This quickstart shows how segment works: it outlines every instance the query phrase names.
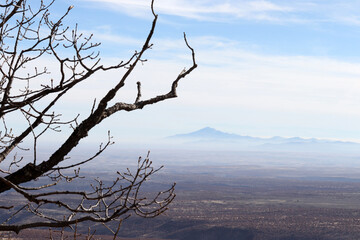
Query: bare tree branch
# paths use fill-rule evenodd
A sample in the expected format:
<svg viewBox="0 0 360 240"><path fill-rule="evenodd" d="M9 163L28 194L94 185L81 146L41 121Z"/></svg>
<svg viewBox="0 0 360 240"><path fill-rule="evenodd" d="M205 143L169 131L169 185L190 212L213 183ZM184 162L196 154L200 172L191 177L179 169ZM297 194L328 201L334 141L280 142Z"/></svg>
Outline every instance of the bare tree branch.
<svg viewBox="0 0 360 240"><path fill-rule="evenodd" d="M81 140L88 137L89 131L101 124L103 120L120 111L133 111L169 99L177 97L177 88L180 80L186 77L197 67L194 49L190 46L184 32L184 41L192 56L192 62L189 68L183 70L171 83L170 90L157 96L142 100L141 82L137 82L137 91L134 102L113 102L138 64L146 62L143 56L152 47L151 40L154 33L158 17L154 9L154 0L151 0L150 8L153 16L151 27L141 49L133 53L128 59L106 66L101 63L97 47L101 44L92 42L92 35L86 36L78 32L77 24L73 29L63 25L63 21L70 13L73 6L68 7L60 17L53 19L50 11L55 0L34 2L23 0L4 0L0 5L0 180L0 213L6 220L0 224L0 231L12 231L17 233L24 229L39 227L63 228L75 225L75 237L77 224L88 221L106 224L113 221L119 222L118 228L113 232L114 240L120 229L121 222L133 214L148 218L156 217L166 211L175 197L175 184L149 198L142 193L142 186L148 179L162 168L154 168L148 156L144 159L139 158L137 167L131 172L128 168L125 172L117 171L115 179L110 184L96 178L90 189L78 191L68 189L64 190L59 188L59 184L84 179L80 174L80 167L95 159L113 143L109 132L107 141L91 154L82 160L69 158L69 154L76 148ZM84 82L98 72L122 70L123 74L99 100L92 103L90 115L80 122L78 116L62 121L62 115L52 110L71 89ZM72 131L46 158L39 153L38 142L47 133L57 134L64 126L71 127ZM14 130L8 116L23 116L23 124ZM31 213L35 220L30 222L13 220L24 212ZM6 199L9 189L22 201L10 203L1 200ZM44 58L49 60L57 69L57 74L41 64L39 60ZM61 208L62 214L54 216L46 210L54 207ZM32 147L23 148L24 141L32 139ZM32 157L23 153L31 148ZM33 183L40 179L41 183Z"/></svg>

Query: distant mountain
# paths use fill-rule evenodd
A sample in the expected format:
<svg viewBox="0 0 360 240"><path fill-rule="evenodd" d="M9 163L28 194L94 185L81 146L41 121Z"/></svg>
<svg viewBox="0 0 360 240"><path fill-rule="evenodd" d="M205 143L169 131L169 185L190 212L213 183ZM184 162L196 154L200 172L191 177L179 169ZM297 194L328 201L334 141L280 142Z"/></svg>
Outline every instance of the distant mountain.
<svg viewBox="0 0 360 240"><path fill-rule="evenodd" d="M246 136L223 132L210 127L206 127L196 131L184 134L178 134L165 138L171 142L172 142L193 148L227 149L232 150L253 150L276 151L315 151L328 152L341 151L360 152L360 144L352 142L338 141L319 139L313 138L307 139L299 137L294 137L288 138L277 136L269 138Z"/></svg>
<svg viewBox="0 0 360 240"><path fill-rule="evenodd" d="M209 139L207 140L214 139L242 139L244 138L253 139L252 137L244 136L233 134L223 132L210 127L206 127L197 131L185 134L179 134L172 136L168 137L171 138L175 139L178 138L186 138Z"/></svg>
<svg viewBox="0 0 360 240"><path fill-rule="evenodd" d="M325 141L323 140L319 140L314 138L310 139L305 139L298 137L286 138L278 136L273 137L269 138L254 137L250 136L245 136L236 134L228 133L223 132L210 127L206 127L199 130L192 132L184 134L179 134L168 137L168 138L177 139L190 139L213 140L229 140L227 139L236 140L248 140L264 142L269 143L278 143L291 142L295 143L304 142L316 142Z"/></svg>

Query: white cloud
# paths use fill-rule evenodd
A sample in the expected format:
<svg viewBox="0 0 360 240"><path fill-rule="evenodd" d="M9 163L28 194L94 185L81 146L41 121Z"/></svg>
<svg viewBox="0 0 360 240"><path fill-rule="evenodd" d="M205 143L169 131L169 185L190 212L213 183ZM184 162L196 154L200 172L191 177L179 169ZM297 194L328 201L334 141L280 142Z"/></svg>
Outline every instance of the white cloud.
<svg viewBox="0 0 360 240"><path fill-rule="evenodd" d="M155 0L155 11L160 14L167 15L179 16L192 19L210 21L230 21L238 19L242 19L260 21L268 21L282 24L291 23L335 22L352 25L359 25L360 12L356 10L360 9L360 3L355 0L344 1L340 0L318 1L311 0L305 1L264 0L257 0L253 1L247 0L228 0L224 1L206 0ZM150 4L150 0L81 0L86 2L100 3L103 7L113 9L134 16L144 18L151 18Z"/></svg>
<svg viewBox="0 0 360 240"><path fill-rule="evenodd" d="M256 19L260 20L264 19L269 20L274 20L277 18L271 14L273 13L282 12L291 12L292 10L290 7L284 6L263 0L255 1L225 1L203 0L194 1L186 0L178 0L174 1L162 0L157 0L155 3L155 9L157 13L184 17L193 19L215 21L223 21L229 18L237 18ZM130 0L82 0L85 1L96 2L112 6L112 8L127 13L127 14L140 17L149 16L150 12L149 7L151 2L147 0L128 1Z"/></svg>

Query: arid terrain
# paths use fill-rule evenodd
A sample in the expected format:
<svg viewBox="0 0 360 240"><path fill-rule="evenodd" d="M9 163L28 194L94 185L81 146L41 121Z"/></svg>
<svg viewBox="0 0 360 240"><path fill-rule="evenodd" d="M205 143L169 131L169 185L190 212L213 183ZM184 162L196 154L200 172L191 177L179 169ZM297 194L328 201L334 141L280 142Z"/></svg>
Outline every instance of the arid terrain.
<svg viewBox="0 0 360 240"><path fill-rule="evenodd" d="M125 221L120 232L121 238L138 239L156 239L199 240L272 239L290 240L321 239L327 240L344 239L360 239L360 172L354 156L343 156L343 164L338 164L335 159L325 156L291 156L286 154L246 153L238 153L238 161L229 161L237 156L233 154L223 155L222 163L218 153L211 154L193 153L199 159L190 164L187 154L176 155L177 160L169 161L165 169L157 174L146 187L144 191L149 193L164 189L173 182L177 183L176 190L177 196L169 211L160 217L153 219L142 219L133 217ZM90 178L98 174L110 181L112 176L103 174L113 167L114 162L108 161L101 171L94 172L86 168L83 173ZM108 235L109 231L99 226L92 225L99 235ZM158 154L153 157L159 159L160 163L165 155ZM16 193L8 195L13 201L17 200ZM79 226L80 230L87 232L86 226ZM107 238L98 236L99 240Z"/></svg>

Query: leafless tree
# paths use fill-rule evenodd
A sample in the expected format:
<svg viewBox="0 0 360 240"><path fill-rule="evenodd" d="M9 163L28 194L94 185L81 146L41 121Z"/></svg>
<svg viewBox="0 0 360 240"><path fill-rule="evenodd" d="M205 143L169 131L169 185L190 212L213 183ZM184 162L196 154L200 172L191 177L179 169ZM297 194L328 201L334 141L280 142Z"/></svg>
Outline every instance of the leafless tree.
<svg viewBox="0 0 360 240"><path fill-rule="evenodd" d="M150 198L141 196L141 187L148 178L160 169L153 167L149 157L139 158L137 169L133 171L117 172L117 178L109 185L98 179L91 191L58 190L56 186L63 181L69 181L79 177L78 167L94 159L113 143L110 136L107 143L100 146L99 150L86 160L73 161L67 165L62 164L71 151L75 149L80 141L88 136L89 131L99 124L105 119L120 111L133 111L164 100L177 97L177 87L180 80L188 75L197 67L194 51L188 43L184 33L184 40L192 55L192 65L187 70L183 70L171 83L169 92L142 101L141 96L141 84L137 81L137 94L131 103L121 102L111 103L137 65L145 61L143 54L153 46L150 42L154 32L158 17L151 1L151 9L153 16L152 26L140 51L135 51L129 59L110 66L103 66L96 48L100 45L92 42L92 35L86 36L78 32L77 27L73 29L63 25L64 18L71 12L72 6L57 20L51 19L50 10L55 0L46 1L6 0L0 4L0 125L0 199L3 200L0 209L0 217L9 216L0 225L0 231L12 231L17 233L24 229L40 227L50 227L59 228L71 226L87 221L103 223L114 221L121 221L134 213L143 217L155 217L165 211L174 197L174 185ZM123 74L98 102L91 103L92 109L88 117L79 122L77 118L66 122L60 121L60 115L52 110L59 100L73 88L100 71L119 71ZM58 132L62 125L72 126L72 131L56 150L45 159L39 158L37 142L47 132ZM37 62L43 58L52 58L56 63L59 72L55 74L47 68L37 67ZM21 114L24 120L23 129L9 127L9 116L16 113ZM26 151L21 144L28 138L33 138L32 154L31 158L21 152ZM64 215L56 217L45 211L53 206L63 209ZM11 220L25 212L37 220L27 222L25 218L21 222ZM9 193L16 194L22 198L21 205L11 201L4 201ZM47 179L46 185L39 186L26 184L39 179ZM74 175L68 175L63 172L69 169L75 169ZM76 203L66 201L67 198L78 199Z"/></svg>

